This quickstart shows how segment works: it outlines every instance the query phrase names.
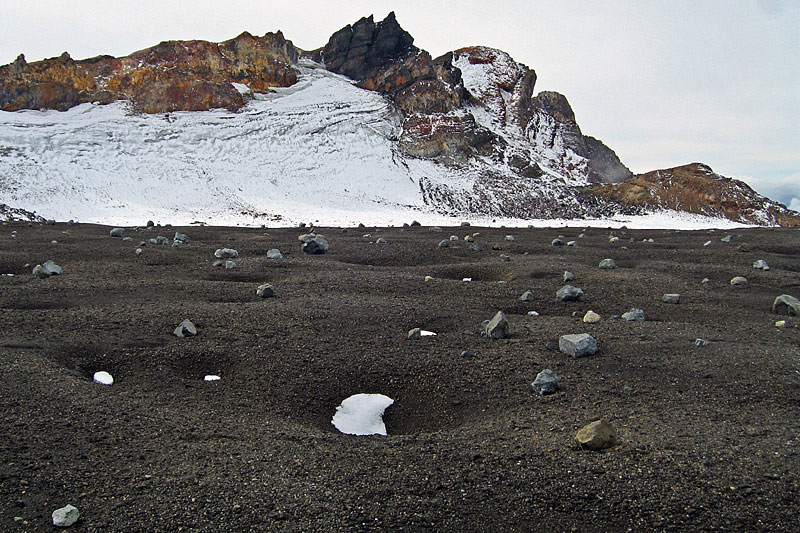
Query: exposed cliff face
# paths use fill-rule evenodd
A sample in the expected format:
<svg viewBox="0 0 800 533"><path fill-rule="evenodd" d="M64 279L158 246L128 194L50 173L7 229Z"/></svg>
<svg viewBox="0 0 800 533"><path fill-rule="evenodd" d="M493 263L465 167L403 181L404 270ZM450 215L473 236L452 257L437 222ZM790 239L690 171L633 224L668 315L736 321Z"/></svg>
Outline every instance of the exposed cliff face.
<svg viewBox="0 0 800 533"><path fill-rule="evenodd" d="M683 166L640 174L622 183L596 186L586 189L588 194L617 202L625 208L642 208L646 209L663 208L717 217L724 217L738 222L767 225L800 226L800 216L782 205L756 193L746 183L716 174L705 164L693 163Z"/></svg>
<svg viewBox="0 0 800 533"><path fill-rule="evenodd" d="M246 84L254 91L261 92L270 87L286 87L297 80L293 65L297 59L297 50L279 33L257 37L245 33L221 44L202 41L169 41L121 58L103 56L75 62L66 52L60 57L28 64L22 55L11 65L0 67L0 109L7 111L44 108L64 110L84 102L108 103L117 100L130 100L136 110L148 113L219 108L238 110L244 103L243 97L230 82Z"/></svg>

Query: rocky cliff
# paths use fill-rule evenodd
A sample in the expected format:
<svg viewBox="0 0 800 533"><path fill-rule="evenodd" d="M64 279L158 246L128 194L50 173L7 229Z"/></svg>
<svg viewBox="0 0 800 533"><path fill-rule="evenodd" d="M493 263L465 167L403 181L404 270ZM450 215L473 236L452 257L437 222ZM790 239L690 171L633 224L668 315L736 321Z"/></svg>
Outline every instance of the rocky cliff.
<svg viewBox="0 0 800 533"><path fill-rule="evenodd" d="M668 209L724 218L745 223L763 225L800 226L800 216L783 205L772 201L756 192L743 182L719 175L706 165L699 163L692 164L640 174L622 183L592 186L586 190L588 194L619 203L624 208L640 209L644 211L655 209Z"/></svg>

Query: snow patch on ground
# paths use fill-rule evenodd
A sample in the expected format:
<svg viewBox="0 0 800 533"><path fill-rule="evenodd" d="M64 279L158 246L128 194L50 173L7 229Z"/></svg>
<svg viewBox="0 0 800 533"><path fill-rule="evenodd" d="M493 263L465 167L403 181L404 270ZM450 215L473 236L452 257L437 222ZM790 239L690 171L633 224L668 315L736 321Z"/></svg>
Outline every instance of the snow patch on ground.
<svg viewBox="0 0 800 533"><path fill-rule="evenodd" d="M331 423L342 433L357 435L388 435L382 418L385 409L394 403L393 399L381 394L366 394L362 393L348 397L337 407Z"/></svg>

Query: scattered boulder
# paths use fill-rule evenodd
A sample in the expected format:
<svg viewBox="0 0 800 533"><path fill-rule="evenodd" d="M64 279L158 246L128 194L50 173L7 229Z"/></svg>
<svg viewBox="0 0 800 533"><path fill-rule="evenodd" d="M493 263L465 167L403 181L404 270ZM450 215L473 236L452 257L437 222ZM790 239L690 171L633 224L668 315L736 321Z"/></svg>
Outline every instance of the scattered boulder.
<svg viewBox="0 0 800 533"><path fill-rule="evenodd" d="M55 225L56 223L57 222L53 219L47 219L45 223L47 224L45 225Z"/></svg>
<svg viewBox="0 0 800 533"><path fill-rule="evenodd" d="M481 252L481 247L476 243L474 243L469 246L469 248L470 250L476 252Z"/></svg>
<svg viewBox="0 0 800 533"><path fill-rule="evenodd" d="M528 311L527 315L530 316L539 316L540 314L536 311Z"/></svg>
<svg viewBox="0 0 800 533"><path fill-rule="evenodd" d="M226 270L235 269L237 268L237 263L232 260L227 260L225 263L225 268Z"/></svg>
<svg viewBox="0 0 800 533"><path fill-rule="evenodd" d="M574 287L570 285L565 285L556 292L556 296L557 300L563 302L572 301L576 301L580 299L584 294L582 289Z"/></svg>
<svg viewBox="0 0 800 533"><path fill-rule="evenodd" d="M158 237L149 239L149 243L155 245L168 245L169 241L166 237L162 236L156 236Z"/></svg>
<svg viewBox="0 0 800 533"><path fill-rule="evenodd" d="M551 245L554 246L562 246L564 245L564 241L560 238L556 238L551 241Z"/></svg>
<svg viewBox="0 0 800 533"><path fill-rule="evenodd" d="M214 256L219 259L227 259L236 258L239 256L238 252L234 249L226 248L217 249L214 253Z"/></svg>
<svg viewBox="0 0 800 533"><path fill-rule="evenodd" d="M601 321L601 316L590 309L589 311L587 311L583 318L583 322L586 323L596 323L600 321Z"/></svg>
<svg viewBox="0 0 800 533"><path fill-rule="evenodd" d="M514 235L506 235L505 238L506 241L515 241L515 239Z"/></svg>
<svg viewBox="0 0 800 533"><path fill-rule="evenodd" d="M380 237L376 239L375 243L378 244L387 244L386 238Z"/></svg>
<svg viewBox="0 0 800 533"><path fill-rule="evenodd" d="M670 293L662 295L662 300L664 303L673 304L678 304L680 301L680 294Z"/></svg>
<svg viewBox="0 0 800 533"><path fill-rule="evenodd" d="M617 265L613 259L607 258L602 260L599 264L599 268L604 269L616 269Z"/></svg>
<svg viewBox="0 0 800 533"><path fill-rule="evenodd" d="M217 259L219 260L215 260L212 264L213 267L220 267L224 265L224 261Z"/></svg>
<svg viewBox="0 0 800 533"><path fill-rule="evenodd" d="M421 226L421 223L415 220L413 220L410 225L410 226L414 227L418 227Z"/></svg>
<svg viewBox="0 0 800 533"><path fill-rule="evenodd" d="M702 347L707 346L711 344L710 341L702 339L703 338L697 338L695 341L695 346L700 347Z"/></svg>
<svg viewBox="0 0 800 533"><path fill-rule="evenodd" d="M747 287L749 283L748 284L748 280L744 277L740 276L736 276L730 280L730 285L733 287Z"/></svg>
<svg viewBox="0 0 800 533"><path fill-rule="evenodd" d="M459 240L459 237L455 235L451 235L449 238L449 240L454 242Z"/></svg>
<svg viewBox="0 0 800 533"><path fill-rule="evenodd" d="M438 247L441 248L446 248L450 246L450 240L448 239L443 239L438 243Z"/></svg>
<svg viewBox="0 0 800 533"><path fill-rule="evenodd" d="M700 282L703 284L708 284L710 283L710 279L709 278L705 278Z"/></svg>
<svg viewBox="0 0 800 533"><path fill-rule="evenodd" d="M183 233L177 232L175 232L172 245L175 247L177 246L186 245L190 242L188 236Z"/></svg>
<svg viewBox="0 0 800 533"><path fill-rule="evenodd" d="M127 236L122 238L122 241L128 243L126 242L131 242L133 241L132 237ZM52 241L51 243L56 245L56 241Z"/></svg>
<svg viewBox="0 0 800 533"><path fill-rule="evenodd" d="M460 224L461 227L469 227L471 225L470 222L464 221L463 220Z"/></svg>
<svg viewBox="0 0 800 533"><path fill-rule="evenodd" d="M733 235L729 234L719 240L722 242L728 243L731 242L733 239Z"/></svg>
<svg viewBox="0 0 800 533"><path fill-rule="evenodd" d="M120 238L124 237L124 232L125 232L124 228L121 228L117 227L110 230L110 236L113 237Z"/></svg>
<svg viewBox="0 0 800 533"><path fill-rule="evenodd" d="M152 220L148 220L146 224L146 227L154 227L155 225L155 224Z"/></svg>
<svg viewBox="0 0 800 533"><path fill-rule="evenodd" d="M616 432L613 426L607 420L602 419L590 423L579 430L576 435L575 439L579 447L583 449L595 450L599 450L612 447L617 441Z"/></svg>
<svg viewBox="0 0 800 533"><path fill-rule="evenodd" d="M504 254L500 254L499 258L501 262L510 262L510 258L508 255Z"/></svg>
<svg viewBox="0 0 800 533"><path fill-rule="evenodd" d="M499 310L490 321L485 321L482 325L482 334L492 339L502 339L508 336L508 322L503 312Z"/></svg>
<svg viewBox="0 0 800 533"><path fill-rule="evenodd" d="M426 282L434 280L435 278L429 275L427 275L424 277L424 281Z"/></svg>
<svg viewBox="0 0 800 533"><path fill-rule="evenodd" d="M568 247L575 247L577 244L578 243L574 240L570 241L569 241L566 243Z"/></svg>
<svg viewBox="0 0 800 533"><path fill-rule="evenodd" d="M144 251L140 248L138 248L135 250L135 254L138 256L140 256L143 252Z"/></svg>
<svg viewBox="0 0 800 533"><path fill-rule="evenodd" d="M436 232L440 233L443 231L441 227L437 226L432 226L429 228L429 232ZM412 221L412 226L414 225Z"/></svg>
<svg viewBox="0 0 800 533"><path fill-rule="evenodd" d="M221 376L217 375L205 375L204 377L204 381L207 382L221 381Z"/></svg>
<svg viewBox="0 0 800 533"><path fill-rule="evenodd" d="M422 337L421 332L422 332L421 328L416 327L408 331L407 336L408 340L414 339L418 339Z"/></svg>
<svg viewBox="0 0 800 533"><path fill-rule="evenodd" d="M278 249L269 249L267 253L267 258L270 259L276 259L274 260L282 259L283 257L281 253Z"/></svg>
<svg viewBox="0 0 800 533"><path fill-rule="evenodd" d="M34 274L38 277L43 278L48 277L54 275L59 275L63 274L63 268L56 264L52 260L48 260L41 265L37 265L37 267L41 267L40 269L40 273L37 274L36 268L34 268Z"/></svg>
<svg viewBox="0 0 800 533"><path fill-rule="evenodd" d="M271 284L266 283L259 286L258 287L256 292L257 296L263 298L274 297L275 295L273 287Z"/></svg>
<svg viewBox="0 0 800 533"><path fill-rule="evenodd" d="M61 527L69 527L76 523L79 518L80 514L78 509L72 505L69 504L61 508L55 510L52 514L52 522L54 526Z"/></svg>
<svg viewBox="0 0 800 533"><path fill-rule="evenodd" d="M463 240L466 242L474 242L474 238L470 235L466 235Z"/></svg>
<svg viewBox="0 0 800 533"><path fill-rule="evenodd" d="M753 267L754 269L758 269L766 271L770 270L770 268L764 260L760 259L753 263Z"/></svg>
<svg viewBox="0 0 800 533"><path fill-rule="evenodd" d="M181 338L189 336L193 336L197 334L197 331L195 326L189 319L185 319L175 328L174 333L176 336Z"/></svg>
<svg viewBox="0 0 800 533"><path fill-rule="evenodd" d="M561 352L576 358L592 355L598 352L598 347L596 341L591 335L583 333L584 334L573 334L563 335L559 337L559 349Z"/></svg>
<svg viewBox="0 0 800 533"><path fill-rule="evenodd" d="M565 271L563 275L563 281L566 282L576 279L576 277L573 273L569 271Z"/></svg>
<svg viewBox="0 0 800 533"><path fill-rule="evenodd" d="M775 299L772 306L772 311L778 314L800 316L800 300L790 295L785 294L777 297Z"/></svg>
<svg viewBox="0 0 800 533"><path fill-rule="evenodd" d="M711 246L712 242L713 241L709 240L705 242L703 246L706 247L707 247Z"/></svg>
<svg viewBox="0 0 800 533"><path fill-rule="evenodd" d="M522 301L532 301L534 296L533 295L532 291L528 290L527 290L520 296L519 300Z"/></svg>
<svg viewBox="0 0 800 533"><path fill-rule="evenodd" d="M560 379L550 369L546 369L537 374L535 381L531 384L534 390L541 395L545 395L554 393L558 390L558 386Z"/></svg>
<svg viewBox="0 0 800 533"><path fill-rule="evenodd" d="M32 273L36 277L42 279L50 277L50 274L46 272L42 266L43 265L36 265L33 269Z"/></svg>
<svg viewBox="0 0 800 533"><path fill-rule="evenodd" d="M643 322L645 321L645 314L643 310L638 308L634 308L629 311L620 315L623 319L628 321Z"/></svg>
<svg viewBox="0 0 800 533"><path fill-rule="evenodd" d="M98 371L93 374L93 382L99 384L109 386L114 384L114 380L110 373L103 371Z"/></svg>
<svg viewBox="0 0 800 533"><path fill-rule="evenodd" d="M619 237L614 236L610 236L608 240L609 243L614 243L618 241L619 241Z"/></svg>

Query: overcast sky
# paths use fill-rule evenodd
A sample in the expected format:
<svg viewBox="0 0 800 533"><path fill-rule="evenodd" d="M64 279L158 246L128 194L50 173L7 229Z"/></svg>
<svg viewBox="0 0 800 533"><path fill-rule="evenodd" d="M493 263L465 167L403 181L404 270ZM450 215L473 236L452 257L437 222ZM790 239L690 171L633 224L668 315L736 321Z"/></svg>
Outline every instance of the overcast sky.
<svg viewBox="0 0 800 533"><path fill-rule="evenodd" d="M467 45L486 45L502 49L538 73L537 91L553 90L566 94L584 133L602 139L636 173L698 161L706 163L723 175L744 179L762 193L800 209L800 0L706 0L494 1L396 1L140 0L134 1L0 0L0 64L10 63L22 52L30 62L68 52L75 60L107 53L118 57L169 39L227 40L246 30L255 35L280 30L300 48L313 49L323 46L334 31L372 13L378 21L394 9L400 24L415 38L415 44L436 56Z"/></svg>

